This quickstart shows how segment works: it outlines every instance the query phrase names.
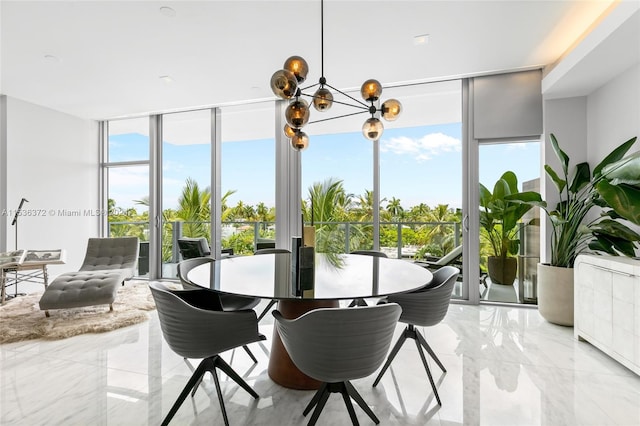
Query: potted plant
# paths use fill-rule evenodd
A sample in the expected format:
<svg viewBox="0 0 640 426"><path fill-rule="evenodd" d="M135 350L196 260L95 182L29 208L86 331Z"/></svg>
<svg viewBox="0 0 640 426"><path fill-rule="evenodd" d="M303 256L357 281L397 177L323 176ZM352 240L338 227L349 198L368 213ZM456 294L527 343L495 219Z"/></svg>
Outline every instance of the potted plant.
<svg viewBox="0 0 640 426"><path fill-rule="evenodd" d="M487 263L488 273L492 283L512 285L515 279L517 270L517 259L513 256L518 253L519 245L519 223L523 216L532 208L533 204L518 203L509 201L507 197L516 197L520 200L542 201L539 193L531 192L519 192L517 177L512 171L506 171L495 184L492 192L480 183L480 225L485 231L492 250L493 256L488 256Z"/></svg>
<svg viewBox="0 0 640 426"><path fill-rule="evenodd" d="M551 258L549 264L538 264L538 306L540 314L548 321L556 324L573 326L573 268L576 257L584 251L602 252L613 255L635 256L635 251L640 235L624 223L624 219L640 226L640 152L626 155L637 138L632 138L616 148L591 171L588 162L577 164L570 172L568 155L560 148L555 135L551 133L550 138L552 147L561 165L560 174L546 164L545 171L554 183L560 200L554 209L550 209L544 201L518 199L518 195L507 197L510 201L540 206L546 213L552 226L551 241ZM589 214L595 206L602 208L600 214L595 217Z"/></svg>

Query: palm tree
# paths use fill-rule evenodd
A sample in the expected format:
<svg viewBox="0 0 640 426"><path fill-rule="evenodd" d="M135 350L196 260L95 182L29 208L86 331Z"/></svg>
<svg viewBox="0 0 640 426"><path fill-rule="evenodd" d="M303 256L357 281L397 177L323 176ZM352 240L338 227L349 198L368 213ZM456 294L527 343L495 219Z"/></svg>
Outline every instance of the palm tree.
<svg viewBox="0 0 640 426"><path fill-rule="evenodd" d="M413 221L423 221L424 217L430 212L430 207L423 203L418 204L418 205L411 207L408 214L409 218Z"/></svg>
<svg viewBox="0 0 640 426"><path fill-rule="evenodd" d="M221 201L221 218L222 222L229 220L229 217L232 216L232 210L228 205L227 201L230 196L237 192L236 190L227 190L225 194L222 196Z"/></svg>
<svg viewBox="0 0 640 426"><path fill-rule="evenodd" d="M399 221L403 218L404 210L399 199L392 197L390 201L388 201L386 209L391 215L391 221Z"/></svg>
<svg viewBox="0 0 640 426"><path fill-rule="evenodd" d="M310 221L313 213L313 219L316 224L316 250L319 252L330 253L340 253L344 251L344 235L334 223L346 220L347 214L351 200L351 195L346 193L344 189L342 180L336 180L332 177L322 182L316 182L308 189L309 193L309 202L302 202L303 214L306 221ZM313 212L311 212L311 206L313 206Z"/></svg>
<svg viewBox="0 0 640 426"><path fill-rule="evenodd" d="M184 221L183 231L184 235L191 237L210 237L209 226L211 216L210 207L211 194L209 186L202 190L200 189L198 184L193 178L187 178L178 201L179 208L176 213L178 219Z"/></svg>
<svg viewBox="0 0 640 426"><path fill-rule="evenodd" d="M373 218L374 201L373 198L373 191L365 189L365 193L358 196L359 197L355 201L356 206L351 209L352 216L355 221L364 222L372 222ZM380 204L386 201L386 197L380 200Z"/></svg>
<svg viewBox="0 0 640 426"><path fill-rule="evenodd" d="M445 253L454 248L455 237L454 232L450 225L445 224L444 222L459 222L460 220L457 214L446 204L438 204L435 208L431 209L425 218L429 222L434 222L438 224L434 225L424 225L431 227L428 233L427 237L430 243L434 243L440 246Z"/></svg>

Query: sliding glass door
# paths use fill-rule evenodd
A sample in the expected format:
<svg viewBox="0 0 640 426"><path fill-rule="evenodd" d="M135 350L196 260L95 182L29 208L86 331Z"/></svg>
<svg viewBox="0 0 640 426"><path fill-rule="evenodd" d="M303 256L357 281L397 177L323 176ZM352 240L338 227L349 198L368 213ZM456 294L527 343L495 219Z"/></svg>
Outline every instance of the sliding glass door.
<svg viewBox="0 0 640 426"><path fill-rule="evenodd" d="M521 217L513 228L507 229L502 226L502 217L494 206L502 202L503 185L508 181L513 187L508 192L539 191L540 173L540 142L526 140L507 143L480 143L478 147L479 155L479 182L486 190L484 198L493 197L492 201L484 202L481 194L480 209L480 245L479 250L480 258L481 280L479 287L481 300L508 303L536 303L536 265L539 260L539 235L540 225L538 208L532 208Z"/></svg>

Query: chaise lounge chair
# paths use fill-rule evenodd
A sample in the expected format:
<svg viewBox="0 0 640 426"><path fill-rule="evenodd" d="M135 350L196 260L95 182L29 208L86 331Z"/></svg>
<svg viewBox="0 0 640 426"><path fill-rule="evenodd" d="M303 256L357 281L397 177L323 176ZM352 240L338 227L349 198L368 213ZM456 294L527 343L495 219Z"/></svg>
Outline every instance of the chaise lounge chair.
<svg viewBox="0 0 640 426"><path fill-rule="evenodd" d="M116 238L89 238L84 262L78 272L71 272L62 274L53 280L46 289L39 302L40 309L45 311L45 315L49 318L49 310L70 308L108 304L112 312L118 285L134 277L139 248L139 242L137 237L120 237Z"/></svg>

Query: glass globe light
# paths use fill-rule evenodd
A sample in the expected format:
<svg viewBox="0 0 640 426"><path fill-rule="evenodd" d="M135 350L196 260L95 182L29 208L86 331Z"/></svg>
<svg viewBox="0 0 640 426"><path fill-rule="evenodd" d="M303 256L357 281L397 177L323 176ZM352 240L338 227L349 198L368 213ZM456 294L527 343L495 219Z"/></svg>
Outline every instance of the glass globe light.
<svg viewBox="0 0 640 426"><path fill-rule="evenodd" d="M402 110L401 104L398 100L394 99L390 99L381 104L382 116L386 121L393 121L397 119L400 114Z"/></svg>
<svg viewBox="0 0 640 426"><path fill-rule="evenodd" d="M285 124L283 130L285 136L290 139L295 135L295 131L292 127L287 124Z"/></svg>
<svg viewBox="0 0 640 426"><path fill-rule="evenodd" d="M275 95L283 99L289 99L293 97L296 93L298 87L297 82L295 75L291 72L285 69L276 71L272 76L270 84L272 90Z"/></svg>
<svg viewBox="0 0 640 426"><path fill-rule="evenodd" d="M384 130L384 127L381 121L377 118L371 118L367 119L363 125L362 130L365 137L370 140L374 141L380 138Z"/></svg>
<svg viewBox="0 0 640 426"><path fill-rule="evenodd" d="M315 93L313 97L313 104L315 109L321 112L330 109L333 104L333 96L331 92L327 89L321 86Z"/></svg>
<svg viewBox="0 0 640 426"><path fill-rule="evenodd" d="M309 106L307 102L303 99L297 99L288 105L285 111L285 117L287 124L292 127L298 129L304 126L309 120L310 115Z"/></svg>
<svg viewBox="0 0 640 426"><path fill-rule="evenodd" d="M309 69L308 65L305 59L299 56L290 56L285 62L283 68L293 73L297 79L298 83L304 82L307 76Z"/></svg>
<svg viewBox="0 0 640 426"><path fill-rule="evenodd" d="M301 131L297 131L293 137L291 139L291 144L293 148L299 151L304 150L308 147L309 143L309 139L307 135L303 132Z"/></svg>
<svg viewBox="0 0 640 426"><path fill-rule="evenodd" d="M361 89L361 94L364 100L369 101L373 101L377 100L380 96L382 92L382 86L377 80L373 79L369 79L362 84Z"/></svg>

